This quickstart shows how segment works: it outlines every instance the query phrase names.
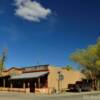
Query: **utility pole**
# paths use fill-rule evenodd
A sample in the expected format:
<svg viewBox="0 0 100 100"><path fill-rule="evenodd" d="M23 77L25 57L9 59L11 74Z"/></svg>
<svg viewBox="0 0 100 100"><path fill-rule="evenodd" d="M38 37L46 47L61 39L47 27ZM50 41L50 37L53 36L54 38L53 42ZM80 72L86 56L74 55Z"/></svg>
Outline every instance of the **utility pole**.
<svg viewBox="0 0 100 100"><path fill-rule="evenodd" d="M58 72L58 92L62 91L61 90L61 83L64 78L64 76L59 70Z"/></svg>
<svg viewBox="0 0 100 100"><path fill-rule="evenodd" d="M58 75L58 93L60 90L60 76L61 72L59 70Z"/></svg>

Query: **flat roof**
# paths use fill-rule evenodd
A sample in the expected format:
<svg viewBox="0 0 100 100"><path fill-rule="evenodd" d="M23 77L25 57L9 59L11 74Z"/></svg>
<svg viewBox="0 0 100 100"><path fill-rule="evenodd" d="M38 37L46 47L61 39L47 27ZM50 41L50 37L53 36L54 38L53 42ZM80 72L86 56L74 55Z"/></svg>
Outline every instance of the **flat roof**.
<svg viewBox="0 0 100 100"><path fill-rule="evenodd" d="M24 73L17 75L13 76L12 75L10 79L12 80L17 79L27 79L32 78L30 79L35 78L37 78L45 75L49 73L47 72L34 72L30 73Z"/></svg>

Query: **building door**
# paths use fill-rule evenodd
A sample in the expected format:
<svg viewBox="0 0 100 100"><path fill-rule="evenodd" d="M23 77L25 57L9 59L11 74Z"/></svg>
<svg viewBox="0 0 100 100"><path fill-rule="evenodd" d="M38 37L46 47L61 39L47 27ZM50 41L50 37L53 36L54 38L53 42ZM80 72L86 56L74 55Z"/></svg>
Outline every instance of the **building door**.
<svg viewBox="0 0 100 100"><path fill-rule="evenodd" d="M35 82L34 81L30 81L30 92L35 92Z"/></svg>

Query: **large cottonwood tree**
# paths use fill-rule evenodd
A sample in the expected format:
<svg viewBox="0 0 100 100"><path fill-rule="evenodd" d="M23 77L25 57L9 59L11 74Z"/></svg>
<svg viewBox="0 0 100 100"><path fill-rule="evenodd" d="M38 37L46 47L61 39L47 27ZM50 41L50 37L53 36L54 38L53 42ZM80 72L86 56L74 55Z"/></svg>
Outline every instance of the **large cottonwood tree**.
<svg viewBox="0 0 100 100"><path fill-rule="evenodd" d="M71 54L70 58L75 62L80 65L83 71L83 72L87 73L90 78L93 79L98 80L96 81L100 80L100 37L97 41L97 43L93 45L91 45L84 49L80 49L75 51L75 52Z"/></svg>

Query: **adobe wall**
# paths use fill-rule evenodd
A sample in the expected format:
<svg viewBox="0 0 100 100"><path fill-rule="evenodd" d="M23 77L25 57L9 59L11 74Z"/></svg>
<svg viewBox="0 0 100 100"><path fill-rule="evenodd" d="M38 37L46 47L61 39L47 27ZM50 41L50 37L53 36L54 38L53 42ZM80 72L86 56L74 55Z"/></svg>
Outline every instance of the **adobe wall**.
<svg viewBox="0 0 100 100"><path fill-rule="evenodd" d="M11 69L3 71L2 74L2 76L12 75L16 74L14 75L20 74L24 71L23 70L15 68L11 68Z"/></svg>
<svg viewBox="0 0 100 100"><path fill-rule="evenodd" d="M64 76L64 78L61 82L60 80L60 89L64 89L68 88L68 84L72 84L79 80L80 80L85 76L83 74L78 71L73 70L69 70L68 72L68 70L57 67L49 66L49 70L48 81L48 87L51 88L56 88L54 89L58 90L58 74L59 70Z"/></svg>

